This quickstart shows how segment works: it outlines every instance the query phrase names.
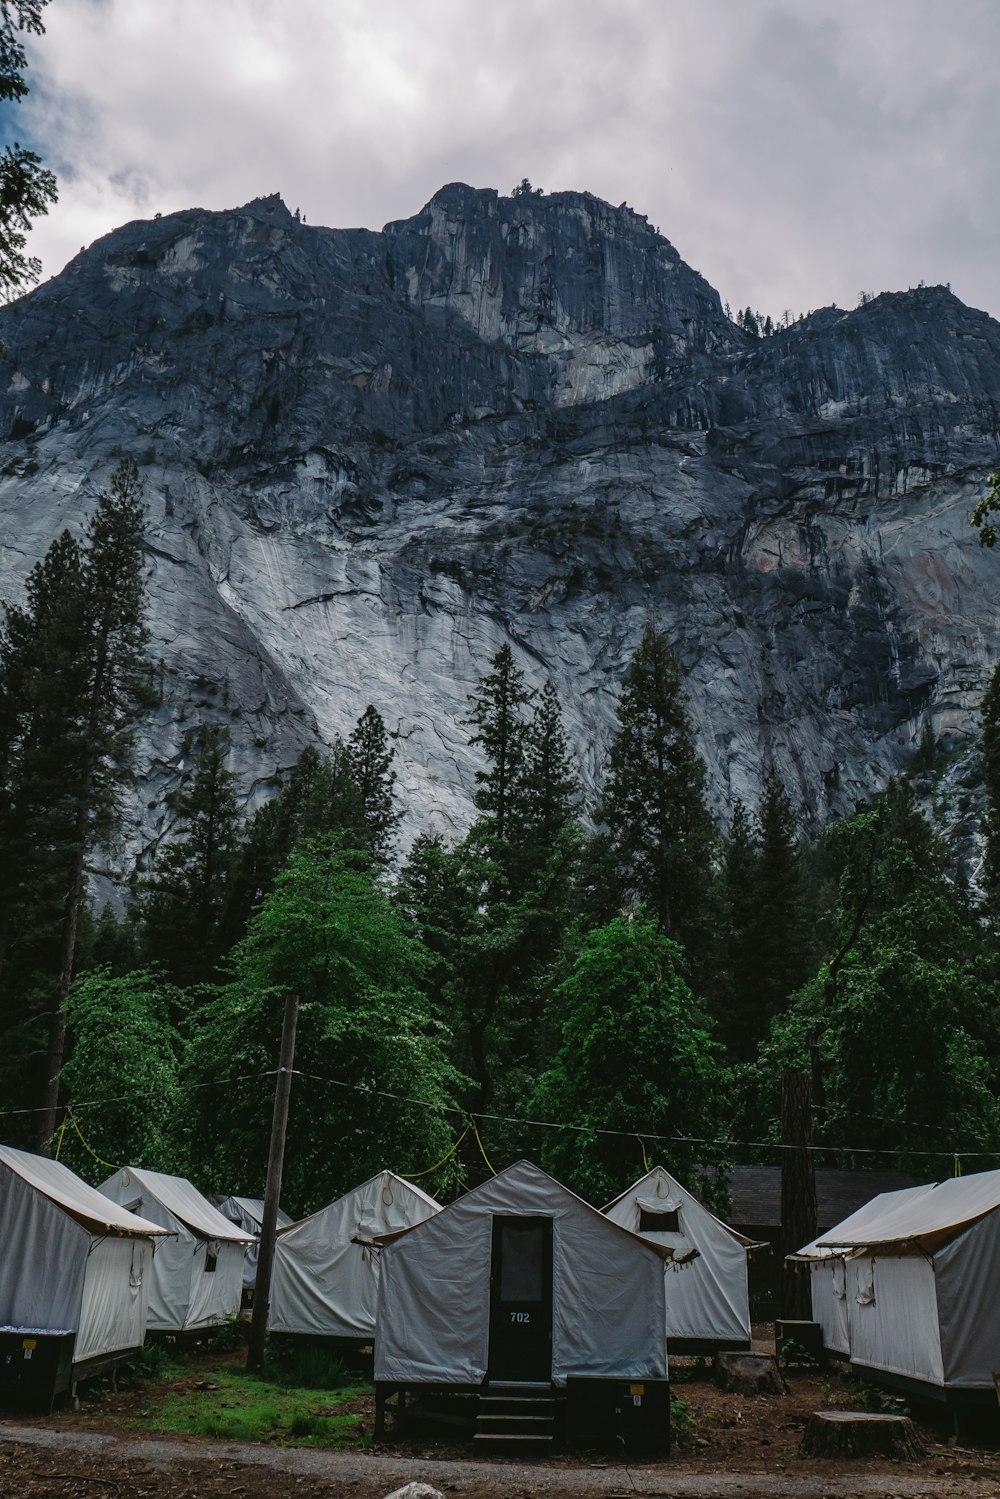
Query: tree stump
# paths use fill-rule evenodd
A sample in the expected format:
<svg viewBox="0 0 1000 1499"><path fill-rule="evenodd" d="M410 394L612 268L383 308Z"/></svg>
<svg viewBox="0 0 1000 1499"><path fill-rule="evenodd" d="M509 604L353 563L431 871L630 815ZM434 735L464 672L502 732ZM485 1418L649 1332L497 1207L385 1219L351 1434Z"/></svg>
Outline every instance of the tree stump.
<svg viewBox="0 0 1000 1499"><path fill-rule="evenodd" d="M924 1455L924 1448L909 1417L897 1415L836 1411L812 1413L807 1422L801 1446L802 1455L835 1459L878 1456L907 1460L917 1460Z"/></svg>
<svg viewBox="0 0 1000 1499"><path fill-rule="evenodd" d="M779 1369L775 1358L771 1355L740 1352L720 1352L715 1358L713 1370L713 1381L723 1390L744 1394L787 1395L787 1387Z"/></svg>

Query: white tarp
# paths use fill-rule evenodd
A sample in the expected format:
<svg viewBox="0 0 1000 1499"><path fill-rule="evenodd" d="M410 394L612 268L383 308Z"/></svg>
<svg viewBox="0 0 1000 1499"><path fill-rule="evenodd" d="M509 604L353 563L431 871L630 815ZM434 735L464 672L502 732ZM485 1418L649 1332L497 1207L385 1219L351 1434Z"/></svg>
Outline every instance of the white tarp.
<svg viewBox="0 0 1000 1499"><path fill-rule="evenodd" d="M857 1248L920 1242L930 1249L942 1237L949 1236L1000 1206L1000 1170L952 1178L920 1188L883 1194L876 1201L881 1205L877 1216L860 1225L850 1219L823 1234L817 1242L820 1247Z"/></svg>
<svg viewBox="0 0 1000 1499"><path fill-rule="evenodd" d="M244 1256L243 1277L243 1289L253 1289L255 1285L259 1252L259 1239L263 1218L263 1199L249 1198L234 1194L227 1197L219 1197L213 1203L225 1218L243 1231L254 1236L254 1242L246 1247ZM277 1214L277 1225L278 1229L292 1225L293 1219L279 1207Z"/></svg>
<svg viewBox="0 0 1000 1499"><path fill-rule="evenodd" d="M411 1227L440 1212L440 1205L422 1189L386 1170L313 1215L283 1230L277 1238L272 1277L268 1327L275 1332L370 1340L374 1335L381 1255L372 1243L377 1237Z"/></svg>
<svg viewBox="0 0 1000 1499"><path fill-rule="evenodd" d="M823 1325L825 1347L846 1354L858 1366L902 1375L939 1387L991 1388L1000 1337L1000 1171L992 1171L880 1195L792 1257L810 1263L814 1318Z"/></svg>
<svg viewBox="0 0 1000 1499"><path fill-rule="evenodd" d="M154 1237L162 1240L164 1229L118 1208L60 1163L0 1145L0 1324L75 1331L73 1363L140 1346L145 1338L149 1276Z"/></svg>
<svg viewBox="0 0 1000 1499"><path fill-rule="evenodd" d="M224 1218L186 1179L136 1168L123 1168L100 1186L103 1195L167 1229L178 1236L157 1247L150 1278L148 1325L153 1330L180 1332L209 1326L238 1315L242 1296L243 1253L252 1238Z"/></svg>
<svg viewBox="0 0 1000 1499"><path fill-rule="evenodd" d="M850 1336L850 1358L853 1363L906 1376L940 1387L944 1379L933 1262L920 1253L859 1254L846 1258L846 1295Z"/></svg>
<svg viewBox="0 0 1000 1499"><path fill-rule="evenodd" d="M383 1249L375 1351L375 1378L386 1382L479 1385L486 1376L489 1360L490 1288L494 1214L551 1218L553 1239L552 1292L553 1300L552 1379L561 1386L571 1374L639 1379L667 1377L664 1262L669 1256L663 1249L622 1229L537 1167L523 1160L443 1209L439 1214L387 1243Z"/></svg>
<svg viewBox="0 0 1000 1499"><path fill-rule="evenodd" d="M751 1343L747 1261L748 1241L717 1218L662 1167L656 1166L602 1210L606 1216L619 1225L673 1251L676 1260L665 1264L667 1342L693 1341L722 1344ZM677 1229L640 1229L641 1215L677 1211ZM694 1251L697 1256L686 1263L676 1262Z"/></svg>

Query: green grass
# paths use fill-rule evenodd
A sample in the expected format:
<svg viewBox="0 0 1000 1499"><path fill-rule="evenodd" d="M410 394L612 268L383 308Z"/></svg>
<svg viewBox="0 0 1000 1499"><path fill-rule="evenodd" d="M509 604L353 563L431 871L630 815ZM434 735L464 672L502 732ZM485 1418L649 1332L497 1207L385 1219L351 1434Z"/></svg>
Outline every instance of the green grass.
<svg viewBox="0 0 1000 1499"><path fill-rule="evenodd" d="M153 1400L141 1427L243 1442L328 1447L356 1445L367 1441L360 1414L340 1412L337 1408L365 1393L369 1386L356 1383L320 1390L280 1384L233 1364L207 1369L203 1363L196 1370L189 1367L185 1372L199 1375L199 1381L219 1386L211 1390L192 1388L166 1391L161 1395L150 1389Z"/></svg>

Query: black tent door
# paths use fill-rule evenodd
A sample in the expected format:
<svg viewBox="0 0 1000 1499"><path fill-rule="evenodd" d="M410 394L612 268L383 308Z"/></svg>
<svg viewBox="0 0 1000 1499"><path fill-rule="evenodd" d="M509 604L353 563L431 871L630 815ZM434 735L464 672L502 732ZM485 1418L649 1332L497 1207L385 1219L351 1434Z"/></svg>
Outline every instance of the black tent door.
<svg viewBox="0 0 1000 1499"><path fill-rule="evenodd" d="M494 1215L493 1222L489 1354L489 1378L493 1380L548 1381L551 1377L552 1351L552 1219L547 1217Z"/></svg>

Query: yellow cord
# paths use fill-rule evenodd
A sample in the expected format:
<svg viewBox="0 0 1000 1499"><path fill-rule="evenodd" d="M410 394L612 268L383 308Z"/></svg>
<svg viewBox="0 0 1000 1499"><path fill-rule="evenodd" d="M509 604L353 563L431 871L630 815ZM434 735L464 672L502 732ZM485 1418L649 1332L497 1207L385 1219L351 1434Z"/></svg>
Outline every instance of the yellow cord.
<svg viewBox="0 0 1000 1499"><path fill-rule="evenodd" d="M91 1156L100 1164L112 1170L119 1169L117 1165L103 1159L94 1151L85 1138L79 1126L71 1108L67 1107L67 1117L72 1124L81 1143Z"/></svg>
<svg viewBox="0 0 1000 1499"><path fill-rule="evenodd" d="M959 1155L956 1153L954 1157L954 1175L956 1178L962 1175L962 1169Z"/></svg>
<svg viewBox="0 0 1000 1499"><path fill-rule="evenodd" d="M432 1173L440 1168L458 1148L469 1131L470 1126L468 1123L461 1134L442 1158L432 1167L418 1173L408 1173L408 1179L412 1181Z"/></svg>
<svg viewBox="0 0 1000 1499"><path fill-rule="evenodd" d="M54 1159L58 1162L60 1154L67 1123L67 1117L64 1116L59 1132Z"/></svg>
<svg viewBox="0 0 1000 1499"><path fill-rule="evenodd" d="M470 1122L482 1155L485 1162L492 1175L497 1175L487 1156L474 1117Z"/></svg>
<svg viewBox="0 0 1000 1499"><path fill-rule="evenodd" d="M648 1173L650 1169L650 1163L645 1149L644 1142L641 1136L637 1136L642 1152L643 1159L644 1171Z"/></svg>

